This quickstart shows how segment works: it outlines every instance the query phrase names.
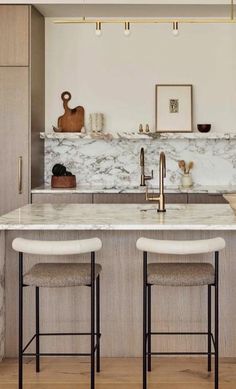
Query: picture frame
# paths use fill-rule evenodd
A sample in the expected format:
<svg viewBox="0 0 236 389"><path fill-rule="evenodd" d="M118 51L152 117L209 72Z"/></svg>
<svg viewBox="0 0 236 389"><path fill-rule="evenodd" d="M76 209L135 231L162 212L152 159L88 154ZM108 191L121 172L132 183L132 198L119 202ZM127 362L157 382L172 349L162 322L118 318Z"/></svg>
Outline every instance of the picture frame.
<svg viewBox="0 0 236 389"><path fill-rule="evenodd" d="M193 132L193 88L192 84L156 84L155 103L155 130L160 133L165 132L163 133L170 132L168 133L181 132Z"/></svg>

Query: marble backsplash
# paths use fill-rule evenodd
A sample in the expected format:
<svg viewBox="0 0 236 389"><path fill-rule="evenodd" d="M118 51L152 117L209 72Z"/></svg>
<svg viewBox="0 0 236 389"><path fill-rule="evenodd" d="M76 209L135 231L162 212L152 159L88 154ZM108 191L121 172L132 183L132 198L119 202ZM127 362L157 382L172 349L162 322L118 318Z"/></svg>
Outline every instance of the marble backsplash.
<svg viewBox="0 0 236 389"><path fill-rule="evenodd" d="M138 139L133 140L127 139L114 139L109 141L90 139L45 139L45 183L50 185L52 168L55 163L63 163L71 172L77 176L77 185L82 186L92 185L104 188L120 188L135 187L140 184L140 160L139 156L141 147L144 147L145 153L145 173L149 174L152 169L154 170L154 178L151 183L152 186L158 186L158 175L159 155L162 150L166 153L167 163L167 177L165 182L167 186L180 186L181 172L178 166L178 160L183 159L187 161L194 160L194 168L192 174L195 185L236 185L236 139L231 139Z"/></svg>

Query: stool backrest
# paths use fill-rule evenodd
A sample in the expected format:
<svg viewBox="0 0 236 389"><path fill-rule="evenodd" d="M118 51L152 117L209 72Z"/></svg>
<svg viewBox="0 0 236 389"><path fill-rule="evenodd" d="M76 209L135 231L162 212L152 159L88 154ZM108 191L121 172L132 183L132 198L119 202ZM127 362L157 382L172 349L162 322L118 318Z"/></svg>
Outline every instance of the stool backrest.
<svg viewBox="0 0 236 389"><path fill-rule="evenodd" d="M15 238L12 243L12 248L16 251L28 254L45 255L73 255L92 252L99 251L102 247L102 243L99 238L95 238L80 240L56 241L50 241L32 240L21 238Z"/></svg>
<svg viewBox="0 0 236 389"><path fill-rule="evenodd" d="M146 238L142 238L137 239L136 245L137 249L145 252L161 254L185 255L198 254L208 253L215 252L219 251L225 248L225 240L221 237L209 239L201 240L174 241L172 240L158 240Z"/></svg>

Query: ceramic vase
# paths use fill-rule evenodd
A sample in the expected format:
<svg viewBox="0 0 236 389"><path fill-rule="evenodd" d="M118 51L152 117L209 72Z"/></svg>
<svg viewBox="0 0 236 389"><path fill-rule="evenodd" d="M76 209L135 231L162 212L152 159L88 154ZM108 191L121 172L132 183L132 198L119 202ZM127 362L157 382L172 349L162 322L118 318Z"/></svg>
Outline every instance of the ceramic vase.
<svg viewBox="0 0 236 389"><path fill-rule="evenodd" d="M185 173L187 174L183 174L182 177L181 181L183 189L184 188L188 188L192 187L193 183L192 176L190 173Z"/></svg>

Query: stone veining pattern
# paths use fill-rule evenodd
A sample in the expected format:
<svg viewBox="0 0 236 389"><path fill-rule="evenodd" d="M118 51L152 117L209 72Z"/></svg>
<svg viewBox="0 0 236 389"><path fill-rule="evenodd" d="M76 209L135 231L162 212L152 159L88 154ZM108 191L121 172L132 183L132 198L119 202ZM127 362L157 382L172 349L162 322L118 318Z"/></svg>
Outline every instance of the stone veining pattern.
<svg viewBox="0 0 236 389"><path fill-rule="evenodd" d="M109 208L106 204L31 204L18 209L0 217L0 230L119 230L149 230L153 231L170 230L236 230L236 217L228 204L177 204L167 205L167 212L163 213L157 213L157 204L148 205L144 204L139 205L135 204L109 204Z"/></svg>
<svg viewBox="0 0 236 389"><path fill-rule="evenodd" d="M195 185L209 186L222 185L236 185L236 141L235 137L228 139L184 139L180 138L173 139L164 137L161 139L148 140L130 139L114 139L109 141L90 139L45 139L45 183L50 185L51 175L51 169L55 163L62 163L77 176L77 186L97 186L105 188L122 188L137 187L140 182L140 177L139 154L142 146L145 150L145 156L146 174L150 173L152 168L154 171L154 179L151 185L158 186L158 173L159 155L161 151L165 151L167 159L167 176L165 184L168 186L180 186L181 174L177 164L179 159L183 159L187 161L193 160L195 165L193 171L193 179Z"/></svg>

